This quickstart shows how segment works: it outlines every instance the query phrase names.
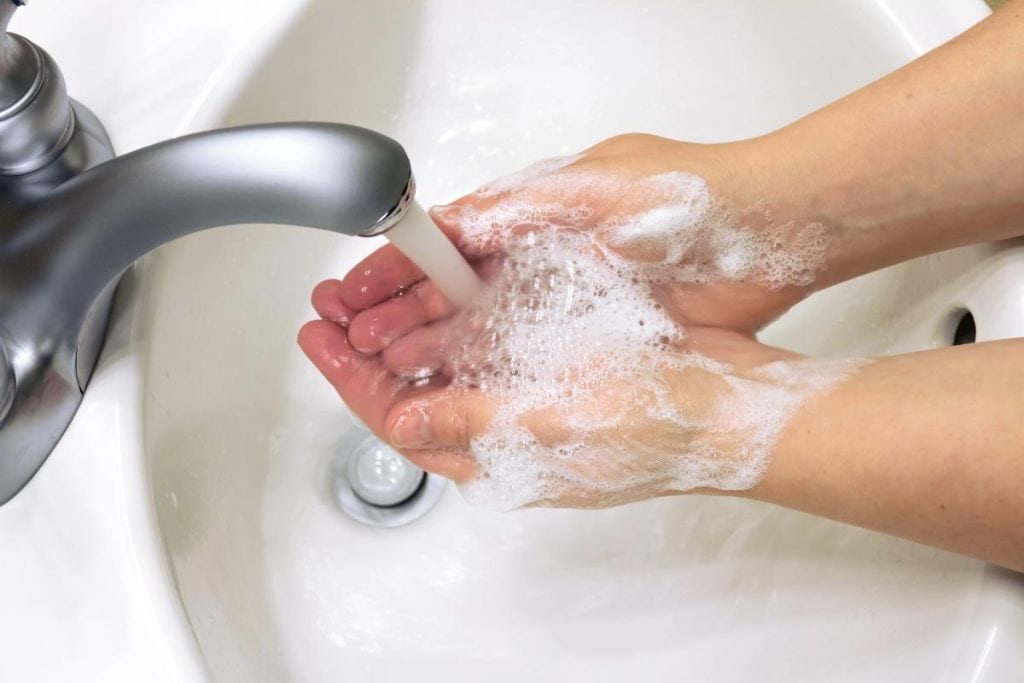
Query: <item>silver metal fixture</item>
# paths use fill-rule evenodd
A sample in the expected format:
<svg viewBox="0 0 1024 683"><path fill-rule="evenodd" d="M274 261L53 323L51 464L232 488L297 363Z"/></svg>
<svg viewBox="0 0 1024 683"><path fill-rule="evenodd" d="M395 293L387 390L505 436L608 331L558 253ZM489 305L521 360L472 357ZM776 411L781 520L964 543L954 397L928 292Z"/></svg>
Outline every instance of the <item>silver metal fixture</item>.
<svg viewBox="0 0 1024 683"><path fill-rule="evenodd" d="M45 51L5 29L20 2L0 0L0 505L14 496L39 469L73 418L96 363L105 336L112 294L123 272L150 249L195 231L228 224L271 223L316 227L348 235L378 235L399 221L410 203L414 187L408 156L399 144L384 135L353 126L325 123L287 123L226 129L182 137L115 158L109 138L99 120L84 106L68 98L59 69Z"/></svg>
<svg viewBox="0 0 1024 683"><path fill-rule="evenodd" d="M371 526L398 527L415 521L431 510L443 494L448 482L444 478L424 472L375 436L360 431L341 445L341 452L332 467L332 493L338 504L347 515L358 521Z"/></svg>
<svg viewBox="0 0 1024 683"><path fill-rule="evenodd" d="M363 237L373 237L382 235L399 223L404 217L415 197L415 178L410 174L405 192L399 201L371 227L358 234Z"/></svg>
<svg viewBox="0 0 1024 683"><path fill-rule="evenodd" d="M402 504L414 495L425 479L425 472L386 444L373 436L369 436L358 444L349 458L346 469L347 478L355 494L365 502L380 507L389 507Z"/></svg>

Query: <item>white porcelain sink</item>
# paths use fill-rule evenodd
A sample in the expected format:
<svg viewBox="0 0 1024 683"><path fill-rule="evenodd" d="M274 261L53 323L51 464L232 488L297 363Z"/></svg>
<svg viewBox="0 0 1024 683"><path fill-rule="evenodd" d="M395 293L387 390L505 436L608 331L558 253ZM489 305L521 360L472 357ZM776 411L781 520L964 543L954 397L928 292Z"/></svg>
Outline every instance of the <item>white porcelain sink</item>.
<svg viewBox="0 0 1024 683"><path fill-rule="evenodd" d="M299 325L312 316L307 295L317 280L340 275L379 243L289 227L241 226L208 231L164 247L134 274L123 292L115 330L81 414L17 514L30 517L33 504L56 510L61 496L86 495L50 471L72 462L62 451L102 449L116 430L114 485L121 502L108 513L134 563L119 580L147 618L141 633L112 618L102 628L123 630L129 643L157 638L168 680L276 681L519 680L889 680L1010 681L1024 668L1024 581L982 563L859 529L756 503L700 497L661 500L600 512L537 510L497 515L471 508L452 487L426 517L398 530L366 527L342 515L331 497L329 467L359 426L293 343ZM582 0L489 4L450 0L375 2L307 0L268 16L219 71L187 122L190 129L294 119L341 121L375 128L400 140L410 152L424 204L443 201L539 157L577 150L618 132L639 130L698 141L730 140L771 130L879 76L960 31L986 13L978 2L660 1ZM948 252L849 283L803 303L764 334L773 343L817 354L880 354L948 344L962 309L974 312L980 339L1024 334L1024 249L1010 245ZM0 618L3 641L19 632L13 620ZM0 508L0 532L17 528Z"/></svg>

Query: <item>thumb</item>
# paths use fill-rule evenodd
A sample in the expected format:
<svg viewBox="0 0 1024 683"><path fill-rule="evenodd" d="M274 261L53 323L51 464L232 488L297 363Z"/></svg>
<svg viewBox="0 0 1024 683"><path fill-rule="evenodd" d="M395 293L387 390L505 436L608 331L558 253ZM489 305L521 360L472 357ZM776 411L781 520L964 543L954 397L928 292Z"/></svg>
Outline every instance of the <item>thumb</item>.
<svg viewBox="0 0 1024 683"><path fill-rule="evenodd" d="M427 450L450 449L468 450L473 437L484 431L490 423L494 410L493 401L480 391L446 388L398 404L390 410L385 423L388 441L396 448L403 450Z"/></svg>
<svg viewBox="0 0 1024 683"><path fill-rule="evenodd" d="M483 228L485 221L480 208L472 205L465 198L454 204L431 207L428 212L431 219L459 249L462 253L471 258L479 258L499 252L501 246L502 226L495 224Z"/></svg>

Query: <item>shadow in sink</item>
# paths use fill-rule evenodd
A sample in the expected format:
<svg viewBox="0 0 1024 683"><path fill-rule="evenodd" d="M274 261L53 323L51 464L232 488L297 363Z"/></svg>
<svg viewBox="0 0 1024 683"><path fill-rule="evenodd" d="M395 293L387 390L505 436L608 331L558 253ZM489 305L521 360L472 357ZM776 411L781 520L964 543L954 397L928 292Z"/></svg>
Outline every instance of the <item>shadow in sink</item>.
<svg viewBox="0 0 1024 683"><path fill-rule="evenodd" d="M818 637L844 638L844 631L857 621L877 621L898 602L895 614L918 615L889 625L901 634L895 637L901 648L924 636L915 622L921 615L949 613L943 599L950 587L979 581L976 561L764 504L713 497L695 497L643 503L618 511L572 513L572 534L556 519L532 529L508 571L520 577L524 591L515 596L514 605L529 621L558 625L546 634L558 640L565 651L589 655L700 648L705 652L688 656L706 658L710 649L722 652L749 638L744 648L752 655L770 645L757 643L767 629L805 626L812 620ZM617 627L623 621L671 623L671 628L636 630ZM843 620L820 619L823 604L844 615ZM869 649L878 645L847 640L847 647ZM825 661L819 677L829 677ZM528 511L528 515L543 515L546 511ZM880 572L888 563L894 570Z"/></svg>

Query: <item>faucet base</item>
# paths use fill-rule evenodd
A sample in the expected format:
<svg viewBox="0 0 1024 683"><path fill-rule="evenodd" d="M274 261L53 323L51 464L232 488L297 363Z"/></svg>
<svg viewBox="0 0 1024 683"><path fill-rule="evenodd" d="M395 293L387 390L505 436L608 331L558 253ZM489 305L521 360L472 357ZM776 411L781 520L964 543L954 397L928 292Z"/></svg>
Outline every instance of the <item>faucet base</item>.
<svg viewBox="0 0 1024 683"><path fill-rule="evenodd" d="M0 505L13 497L31 478L46 459L71 422L83 398L83 389L92 373L102 348L114 289L113 283L96 301L76 343L68 344L54 338L54 344L42 347L26 343L15 336L15 330L0 329ZM114 157L113 148L108 135L98 118L83 105L71 101L75 127L70 142L58 158L34 173L0 178L0 244L14 236L6 233L19 223L18 218L41 202L58 187L85 171ZM20 302L0 285L0 312ZM74 373L60 372L58 368L76 368Z"/></svg>

